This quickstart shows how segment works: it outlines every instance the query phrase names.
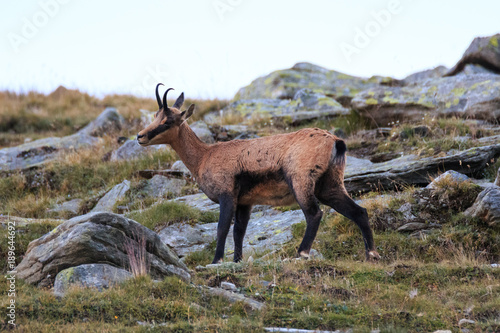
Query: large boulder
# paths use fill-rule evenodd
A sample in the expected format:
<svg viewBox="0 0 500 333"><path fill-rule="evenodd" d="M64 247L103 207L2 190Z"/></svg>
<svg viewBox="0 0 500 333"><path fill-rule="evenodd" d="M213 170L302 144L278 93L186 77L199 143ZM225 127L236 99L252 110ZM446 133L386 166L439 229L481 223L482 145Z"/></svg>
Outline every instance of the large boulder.
<svg viewBox="0 0 500 333"><path fill-rule="evenodd" d="M84 128L75 134L61 138L57 137L46 138L27 143L14 147L0 149L0 171L4 171L23 170L42 165L48 162L56 160L60 158L66 153L85 148L94 146L101 142L98 137L110 132L121 129L123 125L123 117L113 108L107 108L98 118L90 123Z"/></svg>
<svg viewBox="0 0 500 333"><path fill-rule="evenodd" d="M85 264L65 269L57 274L54 284L54 294L57 296L64 296L69 289L74 286L81 287L94 288L100 291L107 289L115 285L122 283L127 280L133 278L133 274L126 270L106 264Z"/></svg>
<svg viewBox="0 0 500 333"><path fill-rule="evenodd" d="M492 74L479 74L475 75L447 77L426 80L403 87L396 87L380 86L360 92L351 100L351 105L354 109L372 119L382 126L391 120L420 120L426 115L435 116L455 116L465 118L472 118L493 121L500 120L500 76Z"/></svg>
<svg viewBox="0 0 500 333"><path fill-rule="evenodd" d="M255 116L260 117L269 117L274 120L281 123L298 125L303 122L326 117L332 117L349 114L350 110L345 108L336 100L321 93L315 92L309 89L302 89L297 92L292 100L272 99L262 99L240 100L234 102L224 109L224 113L237 114L250 119Z"/></svg>
<svg viewBox="0 0 500 333"><path fill-rule="evenodd" d="M459 61L446 75L451 76L455 75L463 71L467 65L478 65L494 73L500 74L500 33L489 37L478 37L474 39Z"/></svg>
<svg viewBox="0 0 500 333"><path fill-rule="evenodd" d="M234 98L235 101L242 99L246 100L267 98L268 99L292 99L299 90L306 88L310 89L316 92L331 96L336 99L350 99L358 92L374 87L390 79L378 77L367 79L352 76L332 70L329 70L319 66L304 62L295 64L292 68L288 69L275 71L265 76L256 79L249 85L240 89Z"/></svg>
<svg viewBox="0 0 500 333"><path fill-rule="evenodd" d="M186 281L190 279L187 267L180 261L175 253L162 242L159 236L155 232L132 220L112 213L90 213L85 215L73 218L60 225L49 233L31 242L28 246L25 256L16 269L18 273L17 276L28 283L41 286L51 286L54 282L56 275L64 269L86 264L106 263L121 268L130 269L130 262L139 254L143 253L151 276L158 279L168 275L175 275Z"/></svg>

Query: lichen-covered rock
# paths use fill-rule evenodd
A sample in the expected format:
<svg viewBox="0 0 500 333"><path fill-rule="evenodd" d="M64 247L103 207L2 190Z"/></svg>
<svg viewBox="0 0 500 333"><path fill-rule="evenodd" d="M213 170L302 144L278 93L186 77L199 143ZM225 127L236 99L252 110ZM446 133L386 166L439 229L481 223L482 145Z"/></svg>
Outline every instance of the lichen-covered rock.
<svg viewBox="0 0 500 333"><path fill-rule="evenodd" d="M377 77L366 79L352 76L332 70L308 63L298 63L291 68L273 72L265 76L256 79L249 85L240 89L234 98L235 101L239 100L260 99L292 99L299 90L306 88L310 89L316 92L331 96L336 99L343 98L351 99L358 92L374 87L389 79L381 77Z"/></svg>
<svg viewBox="0 0 500 333"><path fill-rule="evenodd" d="M496 227L500 226L500 186L493 185L483 190L478 196L475 202L464 214L479 218L490 225Z"/></svg>
<svg viewBox="0 0 500 333"><path fill-rule="evenodd" d="M351 112L334 99L323 94L307 89L302 89L297 92L292 100L272 99L263 99L239 100L227 106L222 112L227 113L238 114L248 118L265 116L282 123L298 125L302 122L324 117L333 117L347 114Z"/></svg>
<svg viewBox="0 0 500 333"><path fill-rule="evenodd" d="M55 137L51 137L37 140L14 147L0 149L0 171L4 171L23 170L41 165L59 159L61 155L78 149L87 148L96 145L100 140L95 137L79 133L61 138Z"/></svg>
<svg viewBox="0 0 500 333"><path fill-rule="evenodd" d="M65 222L50 232L30 243L23 259L16 269L18 273L17 277L23 279L28 283L46 287L52 285L57 274L64 269L85 264L107 263L120 268L129 269L130 261L127 246L137 253L145 250L151 277L160 279L168 275L175 275L184 280L189 280L190 276L186 266L180 261L175 253L163 243L155 232L132 220L116 214L108 213L90 213L85 215L76 217ZM141 247L141 243L145 243L145 248Z"/></svg>
<svg viewBox="0 0 500 333"><path fill-rule="evenodd" d="M139 145L137 140L128 140L116 150L112 152L110 160L113 161L126 161L143 158L150 156L154 153L161 150L165 150L170 149L165 145L153 145L145 147Z"/></svg>
<svg viewBox="0 0 500 333"><path fill-rule="evenodd" d="M475 65L479 65L495 73L500 74L500 33L489 37L478 37L474 39L459 61L446 75L449 76L455 75L463 71L466 66L471 64Z"/></svg>
<svg viewBox="0 0 500 333"><path fill-rule="evenodd" d="M115 186L101 198L91 212L111 212L118 201L122 200L125 196L125 194L129 191L130 187L130 181L124 180L123 182Z"/></svg>
<svg viewBox="0 0 500 333"><path fill-rule="evenodd" d="M59 159L65 154L79 149L91 147L100 143L101 141L98 137L122 128L123 124L123 117L113 108L108 108L103 111L99 117L90 123L84 128L78 132L72 135L64 137L53 137L45 138L13 147L0 149L0 171L4 171L23 170L41 165Z"/></svg>
<svg viewBox="0 0 500 333"><path fill-rule="evenodd" d="M427 80L402 87L389 87L381 86L358 93L351 101L351 106L356 110L370 117L380 124L384 124L391 120L421 120L424 115L437 116L450 116L465 117L495 121L500 119L500 75L486 74L448 77Z"/></svg>
<svg viewBox="0 0 500 333"><path fill-rule="evenodd" d="M103 289L107 289L115 285L122 283L127 280L133 278L133 274L126 270L106 264L85 264L65 269L57 274L54 284L54 294L61 297L64 296L69 289L74 286L92 288L102 291Z"/></svg>
<svg viewBox="0 0 500 333"><path fill-rule="evenodd" d="M267 209L252 213L249 222L243 243L243 248L244 254L261 253L265 251L271 251L280 247L292 239L292 225L299 223L304 220L304 216L301 210L294 210L285 212L281 212L273 209ZM182 223L168 226L161 230L159 234L162 240L168 245L174 249L179 256L184 256L192 252L202 250L211 242L216 239L217 231L217 223L211 223L191 225ZM225 250L226 254L232 254L234 250L234 245L232 237L227 237ZM232 236L232 227L228 234ZM189 200L185 203L192 204Z"/></svg>

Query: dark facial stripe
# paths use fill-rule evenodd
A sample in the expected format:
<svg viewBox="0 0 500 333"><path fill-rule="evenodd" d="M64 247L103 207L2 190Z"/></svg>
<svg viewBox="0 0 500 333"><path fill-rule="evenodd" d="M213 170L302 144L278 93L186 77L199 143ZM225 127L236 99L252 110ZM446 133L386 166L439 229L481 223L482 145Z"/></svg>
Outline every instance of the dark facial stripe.
<svg viewBox="0 0 500 333"><path fill-rule="evenodd" d="M150 130L147 134L148 140L152 140L154 137L170 128L170 125L165 124L161 124L163 125L160 125L151 131Z"/></svg>

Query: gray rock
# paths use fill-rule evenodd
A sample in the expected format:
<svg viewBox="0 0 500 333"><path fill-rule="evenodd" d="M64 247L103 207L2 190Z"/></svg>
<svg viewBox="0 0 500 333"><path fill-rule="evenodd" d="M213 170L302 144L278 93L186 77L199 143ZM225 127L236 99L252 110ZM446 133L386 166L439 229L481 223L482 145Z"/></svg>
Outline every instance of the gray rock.
<svg viewBox="0 0 500 333"><path fill-rule="evenodd" d="M90 212L111 212L118 201L122 200L125 196L125 194L129 191L130 187L130 181L124 180L123 182L115 186L100 199L96 205Z"/></svg>
<svg viewBox="0 0 500 333"><path fill-rule="evenodd" d="M202 121L197 121L190 125L190 127L193 131L198 137L201 140L206 143L214 143L215 141L212 133L209 129L207 125L207 124Z"/></svg>
<svg viewBox="0 0 500 333"><path fill-rule="evenodd" d="M361 163L358 158L356 163L352 164L353 159L348 159L346 163L345 180L345 187L351 192L368 191L372 189L391 189L403 184L425 185L429 184L429 176L437 175L442 170L454 170L467 175L471 175L480 174L488 163L500 156L500 143L491 145L473 148L463 151L457 152L451 155L440 157L430 157L420 158L414 155L405 156L385 162L379 163L372 163L366 160Z"/></svg>
<svg viewBox="0 0 500 333"><path fill-rule="evenodd" d="M250 255L254 253L261 253L265 251L271 251L281 246L292 239L292 225L298 223L305 219L301 210L294 210L285 212L281 212L273 209L268 209L252 213L250 219L245 236L243 244L243 248L244 254ZM160 238L168 245L174 249L179 256L184 256L192 252L202 250L208 244L216 239L217 229L217 222L213 223L197 224L193 226L186 224L177 224L166 227L159 232ZM232 254L234 250L231 227L226 241L225 254ZM197 203L187 200L186 203L195 207L200 207Z"/></svg>
<svg viewBox="0 0 500 333"><path fill-rule="evenodd" d="M435 78L437 78L441 77L448 72L448 68L444 66L439 66L432 69L422 71L412 74L408 76L404 79L402 81L404 85Z"/></svg>
<svg viewBox="0 0 500 333"><path fill-rule="evenodd" d="M168 275L175 275L184 280L188 281L190 277L186 266L180 261L173 251L163 243L155 232L134 221L119 215L110 213L91 213L76 217L67 221L40 238L33 241L29 244L23 259L16 269L18 273L17 277L23 279L28 283L45 287L51 286L58 272L67 268L87 264L106 263L121 268L129 269L130 260L126 248L130 247L137 252L146 250L146 256L150 274L154 278L160 279ZM145 249L140 246L142 238L146 244Z"/></svg>
<svg viewBox="0 0 500 333"><path fill-rule="evenodd" d="M54 137L37 140L14 147L0 149L0 171L24 170L30 168L40 166L49 162L59 159L62 154L89 147L96 145L100 140L97 138L79 133L61 138Z"/></svg>
<svg viewBox="0 0 500 333"><path fill-rule="evenodd" d="M90 123L80 131L81 133L96 137L101 137L114 132L120 131L123 127L125 123L124 117L120 115L115 108L108 107L93 121Z"/></svg>
<svg viewBox="0 0 500 333"><path fill-rule="evenodd" d="M73 216L77 215L80 211L84 202L84 200L80 199L72 199L74 200L67 201L60 204L54 205L56 206L49 210L49 212L54 213L71 215Z"/></svg>
<svg viewBox="0 0 500 333"><path fill-rule="evenodd" d="M224 281L222 281L220 286L222 289L231 291L236 292L238 291L237 286L232 283Z"/></svg>
<svg viewBox="0 0 500 333"><path fill-rule="evenodd" d="M189 195L181 197L174 199L174 201L185 203L203 212L212 211L218 211L219 209L219 205L211 200L203 193L199 193L197 194Z"/></svg>
<svg viewBox="0 0 500 333"><path fill-rule="evenodd" d="M264 98L281 100L284 99L292 99L299 90L306 88L310 89L315 92L330 96L336 99L351 99L357 92L375 87L382 83L393 80L382 77L375 77L368 79L351 76L336 71L330 70L308 63L298 63L291 68L273 72L265 76L256 79L249 85L240 89L234 98L235 101L239 100L260 99Z"/></svg>
<svg viewBox="0 0 500 333"><path fill-rule="evenodd" d="M156 175L148 181L148 185L144 188L144 192L149 196L154 197L165 197L168 193L172 194L176 196L180 195L182 191L182 188L186 185L186 181L183 179L170 178L160 175Z"/></svg>
<svg viewBox="0 0 500 333"><path fill-rule="evenodd" d="M437 228L441 228L441 225L433 223L427 224L428 223L414 222L410 222L400 226L397 230L397 231L402 232L412 232L426 229Z"/></svg>
<svg viewBox="0 0 500 333"><path fill-rule="evenodd" d="M94 146L102 142L97 137L123 127L123 117L117 113L116 109L112 108L107 108L98 118L90 123L84 128L75 134L61 138L55 137L46 138L30 142L14 147L0 149L0 171L4 171L23 170L39 166L52 161L59 159L66 154L73 151Z"/></svg>
<svg viewBox="0 0 500 333"><path fill-rule="evenodd" d="M165 145L155 145L144 147L138 144L137 140L128 140L121 146L116 150L112 152L110 160L113 161L120 161L124 160L126 161L136 159L144 158L150 156L154 153L161 150L165 150L170 149Z"/></svg>
<svg viewBox="0 0 500 333"><path fill-rule="evenodd" d="M211 242L216 239L216 222L214 227L214 223L206 224L197 224L193 226L185 223L177 223L166 227L158 233L162 241L174 250L179 257L183 257L190 253L203 250Z"/></svg>
<svg viewBox="0 0 500 333"><path fill-rule="evenodd" d="M500 225L500 187L495 185L488 187L481 192L480 192L473 205L465 211L465 214L473 217L477 217L487 223L491 226L496 226Z"/></svg>
<svg viewBox="0 0 500 333"><path fill-rule="evenodd" d="M449 76L455 75L463 71L466 66L472 64L481 66L493 72L500 74L500 33L489 37L478 37L474 39L459 61L446 75Z"/></svg>
<svg viewBox="0 0 500 333"><path fill-rule="evenodd" d="M453 116L465 118L469 117L491 121L500 120L500 102L498 98L500 94L500 75L486 74L478 74L477 75L446 77L426 80L417 84L400 87L379 86L358 93L351 101L351 106L359 112L374 119L378 124L383 125L389 121L398 119L409 120L420 120L426 114L434 116Z"/></svg>
<svg viewBox="0 0 500 333"><path fill-rule="evenodd" d="M191 176L191 172L190 171L181 160L177 160L179 161L174 162L172 166L172 170L183 172L186 176Z"/></svg>
<svg viewBox="0 0 500 333"><path fill-rule="evenodd" d="M345 115L350 112L334 99L308 89L301 89L295 95L293 100L267 99L238 100L227 106L224 110L225 113L239 114L250 119L256 116L260 117L264 116L269 117L276 121L288 124L298 124L305 121L308 121L322 117L331 117Z"/></svg>
<svg viewBox="0 0 500 333"><path fill-rule="evenodd" d="M54 284L54 294L61 297L65 295L68 290L73 286L92 288L102 291L103 289L107 289L115 285L122 283L127 280L133 278L133 275L129 271L106 264L85 264L65 269L57 274Z"/></svg>
<svg viewBox="0 0 500 333"><path fill-rule="evenodd" d="M244 296L244 295L236 293L226 290L219 288L213 288L205 286L203 289L205 291L210 295L215 296L222 297L226 299L231 303L241 302L248 306L253 310L265 310L266 306L265 304Z"/></svg>
<svg viewBox="0 0 500 333"><path fill-rule="evenodd" d="M426 186L426 188L431 189L436 189L437 187L436 183L437 184L446 179L447 181L461 182L470 180L470 178L463 174L452 170L449 170L439 176L433 180L430 184Z"/></svg>

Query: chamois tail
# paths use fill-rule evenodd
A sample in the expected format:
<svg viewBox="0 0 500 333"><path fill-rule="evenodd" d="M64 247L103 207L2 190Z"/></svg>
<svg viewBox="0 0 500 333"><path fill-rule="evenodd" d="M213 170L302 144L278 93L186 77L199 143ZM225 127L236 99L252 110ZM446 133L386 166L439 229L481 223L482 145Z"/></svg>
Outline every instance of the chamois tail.
<svg viewBox="0 0 500 333"><path fill-rule="evenodd" d="M340 139L336 141L332 150L331 160L331 164L332 164L343 169L344 169L345 165L345 152L348 150L344 141Z"/></svg>

